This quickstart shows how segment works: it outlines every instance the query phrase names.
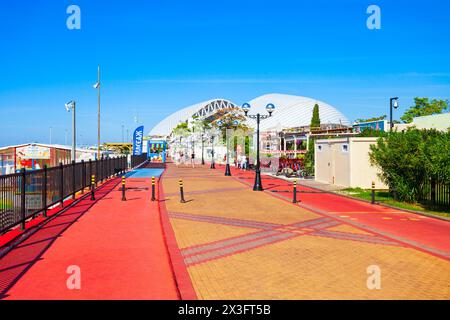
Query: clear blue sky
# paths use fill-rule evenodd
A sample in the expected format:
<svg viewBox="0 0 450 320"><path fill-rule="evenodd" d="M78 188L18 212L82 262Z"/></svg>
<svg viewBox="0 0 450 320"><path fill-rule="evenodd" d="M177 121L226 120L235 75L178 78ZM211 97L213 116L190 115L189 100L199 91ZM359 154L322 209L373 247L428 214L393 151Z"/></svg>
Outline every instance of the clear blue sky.
<svg viewBox="0 0 450 320"><path fill-rule="evenodd" d="M251 1L237 0L153 0L149 1L19 0L0 2L0 146L31 141L49 142L49 126L53 127L53 143L63 143L65 130L71 131L70 115L63 109L66 101L76 99L78 106L78 140L83 144L96 143L96 90L91 87L96 80L97 63L102 65L103 141L121 141L121 124L131 131L135 128L134 116L137 112L146 132L162 118L176 110L194 103L217 97L227 98L239 104L265 93L283 93L310 96L336 106L350 119L388 114L388 97L396 95L401 97L399 115L412 104L412 97L449 98L450 89L450 2L442 0L413 1L347 0L338 1L264 0ZM366 28L366 8L371 4L380 5L382 29L373 31ZM66 7L76 3L81 9L81 30L68 30L66 26Z"/></svg>

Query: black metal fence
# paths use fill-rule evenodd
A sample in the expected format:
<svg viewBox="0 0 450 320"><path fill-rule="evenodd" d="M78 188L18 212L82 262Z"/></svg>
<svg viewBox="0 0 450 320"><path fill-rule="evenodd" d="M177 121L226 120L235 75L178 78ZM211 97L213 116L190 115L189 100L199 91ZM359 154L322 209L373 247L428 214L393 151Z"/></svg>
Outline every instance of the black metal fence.
<svg viewBox="0 0 450 320"><path fill-rule="evenodd" d="M45 217L49 208L59 203L63 206L63 201L69 197L75 198L75 194L81 191L82 193L91 185L91 178L94 174L96 183L101 182L109 178L125 172L127 168L127 157L119 157L115 158L103 158L99 160L85 162L85 161L63 165L31 171L25 171L24 169L19 173L0 176L0 234L20 224L22 228L25 228L25 221L42 213ZM132 158L132 163L138 163L138 159Z"/></svg>
<svg viewBox="0 0 450 320"><path fill-rule="evenodd" d="M132 155L131 158L131 167L133 168L143 163L143 162L147 161L147 153L144 153L140 155Z"/></svg>
<svg viewBox="0 0 450 320"><path fill-rule="evenodd" d="M444 183L446 182L437 182L429 179L423 184L420 196L420 202L422 202L432 206L443 206L450 207L450 182Z"/></svg>

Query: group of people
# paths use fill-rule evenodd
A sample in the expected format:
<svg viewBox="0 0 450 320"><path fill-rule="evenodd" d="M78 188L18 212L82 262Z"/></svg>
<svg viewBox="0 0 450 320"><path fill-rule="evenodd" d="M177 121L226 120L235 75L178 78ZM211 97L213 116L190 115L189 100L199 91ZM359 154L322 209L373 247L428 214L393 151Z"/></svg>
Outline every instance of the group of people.
<svg viewBox="0 0 450 320"><path fill-rule="evenodd" d="M174 153L173 157L174 163L178 166L181 164L186 165L190 158L190 164L194 169L195 167L195 154L192 150L192 152L190 156L182 151L178 151ZM248 162L247 158L245 154L241 155L238 155L236 159L235 160L235 166L240 169L245 171L248 167ZM226 158L223 159L226 160Z"/></svg>
<svg viewBox="0 0 450 320"><path fill-rule="evenodd" d="M247 158L245 154L241 155L238 155L235 161L235 166L239 168L241 170L246 170L248 167Z"/></svg>
<svg viewBox="0 0 450 320"><path fill-rule="evenodd" d="M178 166L181 164L187 165L185 164L188 163L189 159L189 156L186 152L186 155L183 151L179 151L174 153L174 159L173 159L177 167ZM194 167L195 169L195 154L193 151L190 156L190 163L193 169Z"/></svg>

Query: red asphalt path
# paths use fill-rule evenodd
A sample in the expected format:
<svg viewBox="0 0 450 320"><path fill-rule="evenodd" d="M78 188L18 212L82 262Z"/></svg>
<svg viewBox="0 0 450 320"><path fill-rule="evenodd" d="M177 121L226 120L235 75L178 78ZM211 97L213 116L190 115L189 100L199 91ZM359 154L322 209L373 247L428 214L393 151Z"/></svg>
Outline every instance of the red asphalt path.
<svg viewBox="0 0 450 320"><path fill-rule="evenodd" d="M120 178L105 183L96 193L96 201L92 201L87 197L54 218L0 260L0 298L11 299L175 299L179 298L163 235L157 202L150 202L150 179L129 177L127 181L127 201L121 201ZM68 290L67 281L71 275L67 271L68 266L79 266L81 273L81 289Z"/></svg>
<svg viewBox="0 0 450 320"><path fill-rule="evenodd" d="M297 190L297 199L301 201L299 205L317 212L329 215L368 230L374 231L384 235L393 237L420 250L445 258L450 259L450 222L409 212L364 202L331 193L321 192L316 189L298 185ZM265 192L290 201L293 197L293 187L291 182L262 174L262 182ZM233 177L246 184L253 186L255 173L251 171L242 171L232 167ZM217 166L218 170L224 170L224 166Z"/></svg>

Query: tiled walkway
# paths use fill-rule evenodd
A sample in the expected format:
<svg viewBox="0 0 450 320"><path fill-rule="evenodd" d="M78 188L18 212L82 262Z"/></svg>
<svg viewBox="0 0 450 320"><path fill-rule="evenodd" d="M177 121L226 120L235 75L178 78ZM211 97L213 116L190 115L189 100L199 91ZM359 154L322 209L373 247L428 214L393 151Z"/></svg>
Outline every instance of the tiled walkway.
<svg viewBox="0 0 450 320"><path fill-rule="evenodd" d="M225 177L222 170L212 170L207 167L193 169L170 165L163 178L165 197L163 202L175 234L176 240L197 296L201 299L450 299L450 261L445 257L440 257L418 249L370 228L361 227L333 214L333 210L311 211L283 200L269 192L254 192L245 183L251 182L247 173L240 176L233 169L234 177ZM377 265L381 271L381 289L367 289L367 267ZM178 178L183 178L187 203L180 203ZM277 189L276 183L266 181L266 188ZM316 193L307 196L321 198L324 194Z"/></svg>

